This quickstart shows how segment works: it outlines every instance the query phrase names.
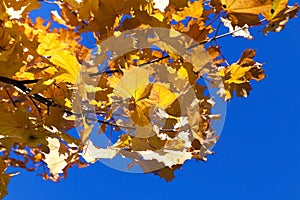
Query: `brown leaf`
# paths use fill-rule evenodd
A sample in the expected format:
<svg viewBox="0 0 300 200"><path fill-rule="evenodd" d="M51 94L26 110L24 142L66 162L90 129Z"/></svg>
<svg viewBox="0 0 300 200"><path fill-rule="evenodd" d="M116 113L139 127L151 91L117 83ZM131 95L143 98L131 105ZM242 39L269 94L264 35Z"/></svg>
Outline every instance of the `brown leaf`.
<svg viewBox="0 0 300 200"><path fill-rule="evenodd" d="M254 57L256 53L253 49L248 49L243 52L243 53L241 57L237 63L233 63L230 67L222 68L219 72L219 73L223 78L224 76L224 84L226 92L225 97L226 95L225 99L231 99L234 91L236 92L236 96L242 97L246 97L250 94L249 93L252 88L250 84L250 80L254 80L259 81L265 78L264 71L262 68L262 64L259 63L253 60Z"/></svg>
<svg viewBox="0 0 300 200"><path fill-rule="evenodd" d="M287 6L288 0L275 0L271 9L263 13L264 17L269 21L269 23L263 30L264 35L268 32L279 32L284 29L284 28L286 24L291 18L295 18L300 9L299 5L297 4L296 4L292 6Z"/></svg>
<svg viewBox="0 0 300 200"><path fill-rule="evenodd" d="M258 17L261 14L271 9L272 4L272 0L263 0L265 1L257 0L246 1L242 0L213 0L210 4L216 7L218 11L223 10L227 11L228 14L233 26L237 25L241 27L242 27L246 24L251 25L256 25L260 24L260 21Z"/></svg>
<svg viewBox="0 0 300 200"><path fill-rule="evenodd" d="M172 181L175 177L174 172L176 171L174 170L180 169L182 165L174 165L176 166L172 166L172 168L168 167L165 167L161 169L154 172L152 172L156 175L160 176L160 178L162 178L166 180L166 182L168 182Z"/></svg>

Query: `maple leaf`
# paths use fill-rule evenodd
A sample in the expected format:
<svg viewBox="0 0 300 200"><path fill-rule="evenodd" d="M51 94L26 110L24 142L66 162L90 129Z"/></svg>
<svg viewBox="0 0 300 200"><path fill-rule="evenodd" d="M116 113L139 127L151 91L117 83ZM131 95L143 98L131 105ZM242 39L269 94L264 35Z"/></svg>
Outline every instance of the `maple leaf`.
<svg viewBox="0 0 300 200"><path fill-rule="evenodd" d="M14 1L1 1L0 10L2 7L4 13L0 15L0 19L2 15L2 20L9 18L10 20L14 19L18 19L18 20L24 17L29 12L34 9L38 9L40 6L39 2L36 0L30 0L26 2L26 4L23 3L16 0L12 0Z"/></svg>
<svg viewBox="0 0 300 200"><path fill-rule="evenodd" d="M275 0L271 9L263 13L264 17L269 21L269 24L263 29L263 33L265 34L272 31L277 32L281 31L285 26L289 19L296 17L297 13L298 13L300 8L299 5L296 4L292 6L288 6L288 1L286 0Z"/></svg>
<svg viewBox="0 0 300 200"><path fill-rule="evenodd" d="M98 4L99 6L99 1L97 0L85 0L81 2L79 6L79 16L82 20L86 20L91 16L93 16L96 11L97 13L97 11L99 7Z"/></svg>
<svg viewBox="0 0 300 200"><path fill-rule="evenodd" d="M188 0L169 0L169 6L171 6L175 8L176 9L182 8L186 7L189 2Z"/></svg>
<svg viewBox="0 0 300 200"><path fill-rule="evenodd" d="M70 53L69 51L64 50L62 51L57 51L51 55L50 61L57 66L67 71L62 73L58 76L54 78L60 82L64 81L69 82L73 84L75 83L79 73L80 65L75 56Z"/></svg>
<svg viewBox="0 0 300 200"><path fill-rule="evenodd" d="M198 19L201 18L201 17L203 13L203 2L201 1L194 1L193 3L189 2L187 7L184 7L184 9L180 11L178 11L174 14L172 14L172 19L179 22L184 20L188 17L194 18Z"/></svg>
<svg viewBox="0 0 300 200"><path fill-rule="evenodd" d="M0 156L0 197L1 199L5 197L8 194L7 187L9 183L11 177L17 175L15 174L9 173L5 173L5 172L8 167L8 166L2 156Z"/></svg>
<svg viewBox="0 0 300 200"><path fill-rule="evenodd" d="M13 22L9 21L0 27L0 35L3 39L0 44L1 45L0 62L0 67L1 71L0 74L3 75L10 77L20 70L21 67L27 62L26 58L27 58L26 54L24 54L24 43L26 46L29 42L25 35L21 32L25 29L21 26L15 22ZM33 47L33 43L31 43L32 48Z"/></svg>
<svg viewBox="0 0 300 200"><path fill-rule="evenodd" d="M104 149L105 148L100 148L93 144L93 142L89 140L90 141L87 141L84 152L80 155L89 163L95 163L97 160L102 159L111 159L113 158L119 153L120 149L116 148L113 147Z"/></svg>
<svg viewBox="0 0 300 200"><path fill-rule="evenodd" d="M115 87L114 94L121 97L125 100L130 100L128 108L132 119L137 125L144 127L150 123L150 118L149 113L151 108L155 106L162 108L166 108L178 97L171 92L167 84L157 83L150 83L149 78L153 71L154 70L148 69L134 68L124 72L124 76L116 82L111 82L116 80L110 78L109 80L111 87Z"/></svg>
<svg viewBox="0 0 300 200"><path fill-rule="evenodd" d="M169 0L164 0L166 1L162 0L153 0L154 5L153 7L154 9L158 9L162 12L164 12L166 8L169 4Z"/></svg>
<svg viewBox="0 0 300 200"><path fill-rule="evenodd" d="M44 157L46 157L42 160L47 164L47 166L50 170L51 176L52 174L51 180L56 181L58 181L60 177L59 175L63 173L64 173L64 169L68 167L69 163L75 162L76 161L76 157L70 157L70 155L75 152L70 151L67 147L65 147L63 143L61 143L59 139L53 138L49 138L48 136L47 140L49 144L48 145L49 151L48 153L44 153Z"/></svg>
<svg viewBox="0 0 300 200"><path fill-rule="evenodd" d="M222 68L219 72L220 76L224 77L224 81L226 93L224 95L226 100L232 98L232 95L234 91L236 92L236 96L246 97L248 96L251 89L252 89L250 85L250 80L254 80L259 81L266 77L265 76L264 72L262 69L262 64L259 63L253 60L255 56L255 51L251 49L248 49L243 52L242 56L237 63L233 63L230 67Z"/></svg>
<svg viewBox="0 0 300 200"><path fill-rule="evenodd" d="M181 168L181 165L177 165L175 166L171 167L173 168L167 167L165 167L162 169L155 171L154 174L160 176L160 178L163 178L167 181L165 182L169 182L171 181L175 178L174 171Z"/></svg>
<svg viewBox="0 0 300 200"><path fill-rule="evenodd" d="M223 10L225 10L228 14L230 19L233 26L237 25L241 27L243 27L245 24L250 25L256 25L260 24L259 15L270 10L272 6L272 1L270 0L253 0L249 1L239 0L212 0L211 5L215 6L218 11Z"/></svg>
<svg viewBox="0 0 300 200"><path fill-rule="evenodd" d="M221 18L222 23L223 21L224 26L228 27L230 32L234 33L231 35L234 37L240 36L248 39L253 39L253 38L250 33L248 28L249 28L247 24L246 24L242 27L237 26L233 27L230 20L229 19Z"/></svg>
<svg viewBox="0 0 300 200"><path fill-rule="evenodd" d="M114 88L114 93L117 97L121 97L124 100L130 100L128 107L132 120L136 123L141 126L145 126L150 123L148 113L151 106L155 103L149 99L143 99L148 96L150 91L150 84L149 77L152 72L148 69L143 69L134 67L125 72L124 76L120 79L113 79L113 77L108 79L110 86Z"/></svg>
<svg viewBox="0 0 300 200"><path fill-rule="evenodd" d="M135 11L131 19L127 19L123 22L121 30L130 30L139 27L147 25L151 27L163 27L168 28L169 26L164 23L155 16L152 16L147 13L147 11L141 11L137 10L139 11Z"/></svg>
<svg viewBox="0 0 300 200"><path fill-rule="evenodd" d="M1 118L6 119L5 121L1 121L0 128L1 135L5 136L9 136L16 137L20 136L25 133L26 127L30 127L31 123L31 122L27 113L27 112L21 109L19 109L13 113L10 113L1 109L2 110L1 114Z"/></svg>
<svg viewBox="0 0 300 200"><path fill-rule="evenodd" d="M93 17L90 21L90 26L94 28L93 29L98 31L101 34L106 34L108 30L107 31L107 27L110 30L108 31L113 30L118 26L120 25L120 18L121 16L126 14L131 15L131 11L132 9L136 11L140 10L140 8L142 4L142 2L147 5L150 5L144 1L125 1L121 0L103 1L96 1L88 0L86 1L90 3L86 5L82 1L80 5L84 5L83 6L84 10L81 11L81 16L84 18L79 17L83 20L85 20L88 16L93 15ZM80 7L81 10L81 6Z"/></svg>
<svg viewBox="0 0 300 200"><path fill-rule="evenodd" d="M246 49L238 61L224 68L226 62L219 45L207 47L206 43L215 42L226 35L239 36L251 39L249 29L257 25L267 25L263 30L264 34L272 31L279 32L284 28L288 20L295 17L299 10L299 5L288 6L288 0L212 0L209 7L206 2L182 0L153 1L143 0L56 0L46 3L57 4L59 9L49 11L52 19L46 20L39 17L33 21L29 15L32 10L40 8L39 0L18 1L2 0L0 4L0 112L0 187L0 199L7 194L7 186L12 175L7 173L12 167L30 171L43 170L43 178L57 181L68 175L68 168L77 164L79 168L87 165L79 160L83 159L88 163L93 163L100 159L114 159L117 155L132 160L127 169L137 165L146 173L154 173L169 182L174 178L174 172L191 159L206 161L208 155L213 154L211 149L219 139L213 127L213 120L220 119L219 115L212 112L214 104L213 97L206 94L210 87L218 88L218 93L227 101L235 96L247 97L252 88L250 84L252 80L260 81L265 77L262 65L254 60L255 50ZM100 148L92 141L91 134L97 127L100 136L106 135L108 131L121 132L120 136L115 143L109 140L107 148ZM221 22L230 32L218 36ZM68 130L77 127L80 139L74 137ZM96 50L89 49L83 45L88 43L97 46ZM41 162L47 165L48 169L39 168ZM16 159L11 152L15 153L20 159ZM220 24L216 26L215 20L219 20ZM208 85L201 84L203 79ZM132 29L141 31L136 33Z"/></svg>
<svg viewBox="0 0 300 200"><path fill-rule="evenodd" d="M117 79L108 78L109 83L111 87L115 88L114 91L115 94L125 99L132 97L136 100L140 100L144 97L144 93L149 84L150 84L149 77L152 72L148 69L144 69L138 68L133 66L132 68L127 71L124 71L124 76L120 79L115 80Z"/></svg>

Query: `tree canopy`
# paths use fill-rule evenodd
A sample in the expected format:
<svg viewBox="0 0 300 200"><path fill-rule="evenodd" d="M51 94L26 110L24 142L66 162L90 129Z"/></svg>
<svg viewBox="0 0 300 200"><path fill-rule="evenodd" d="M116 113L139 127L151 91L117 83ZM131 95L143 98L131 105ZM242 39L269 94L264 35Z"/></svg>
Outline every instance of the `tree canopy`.
<svg viewBox="0 0 300 200"><path fill-rule="evenodd" d="M256 51L252 49L245 49L235 63L229 63L222 53L218 40L226 36L241 37L252 40L251 29L260 30L264 36L271 32L279 32L284 29L288 20L297 16L299 5L289 6L287 0L215 0L207 1L185 0L50 0L0 0L0 199L7 195L7 186L11 178L21 170L34 171L45 179L57 181L68 176L68 168L75 166L81 168L102 159L126 158L132 161L124 167L125 171L137 166L145 173L153 173L170 182L174 177L174 171L181 168L186 160L206 161L208 155L213 154L211 149L220 138L214 126L214 120L221 120L223 116L213 111L217 99L212 95L213 91L225 102L235 97L247 97L252 89L250 82L265 79L263 64L255 60ZM41 6L53 5L55 9L49 9L50 19L33 18L31 14L39 11Z"/></svg>

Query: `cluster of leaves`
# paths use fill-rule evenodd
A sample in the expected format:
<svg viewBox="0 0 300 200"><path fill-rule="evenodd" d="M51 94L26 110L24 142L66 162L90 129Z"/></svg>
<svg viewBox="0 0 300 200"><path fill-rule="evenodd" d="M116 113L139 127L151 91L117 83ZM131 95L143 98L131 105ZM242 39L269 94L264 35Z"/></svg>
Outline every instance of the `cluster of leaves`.
<svg viewBox="0 0 300 200"><path fill-rule="evenodd" d="M10 176L14 175L8 170L21 168L31 171L39 170L44 179L56 181L66 176L68 168L75 165L82 167L99 159L112 158L119 154L134 161L129 167L138 164L146 174L151 172L169 181L173 179L175 171L188 159L205 160L218 138L212 127L212 120L217 117L210 112L214 104L211 97L204 92L209 87L198 82L206 76L224 100L228 100L235 96L247 97L251 89L250 80L260 81L265 77L261 64L253 60L256 51L249 49L244 51L241 58L235 63L229 65L216 42L218 38L230 35L252 38L248 29L254 26L261 26L264 34L273 31L278 32L283 29L289 19L295 17L299 9L299 5L289 6L287 0L217 0L207 1L169 0L162 8L156 0L57 0L46 2L35 0L0 0L0 197L6 196ZM137 28L143 29L145 34L152 35L149 31L149 27L159 27L185 34L198 43L194 45L187 41L182 42L179 36L170 32L169 37L163 41L161 33L155 32L156 38L150 37L145 41L129 38L127 42L135 46L142 42L154 44L156 48L133 48L125 54L119 55L117 51L121 43L110 44L109 48L103 45L103 41L112 37L117 37L125 31ZM105 148L98 148L89 138L95 124L99 127L99 134L104 134L109 130L122 133L117 141ZM57 11L51 11L51 19L47 20L37 18L34 23L28 14L33 10L40 9L40 2L58 5ZM92 50L81 44L85 33L91 33L100 52L95 63L85 62L90 59ZM70 135L68 131L76 126L80 128L80 138ZM229 27L230 32L222 35L218 35L221 26ZM189 49L189 56L179 54L180 50ZM81 97L73 102L72 97L75 92ZM88 115L91 110L97 114L93 119ZM107 52L119 56L113 59ZM81 70L84 78L78 78ZM98 68L105 62L107 67Z"/></svg>

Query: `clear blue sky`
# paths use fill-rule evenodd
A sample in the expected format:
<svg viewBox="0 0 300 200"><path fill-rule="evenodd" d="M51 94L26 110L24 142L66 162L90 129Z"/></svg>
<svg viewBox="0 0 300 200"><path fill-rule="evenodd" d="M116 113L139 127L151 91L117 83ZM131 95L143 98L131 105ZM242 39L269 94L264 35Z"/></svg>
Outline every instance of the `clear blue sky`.
<svg viewBox="0 0 300 200"><path fill-rule="evenodd" d="M220 139L214 149L216 154L208 157L207 163L197 163L193 161L189 161L184 165L182 170L176 172L176 179L169 184L155 175L131 174L116 171L98 163L85 169L70 169L68 178L59 183L53 183L49 181L45 181L31 173L24 173L12 179L9 188L9 195L4 199L8 200L53 199L169 199L182 199L215 200L223 199L234 200L300 200L300 110L299 106L300 100L300 18L289 21L285 30L278 34L271 33L267 37L263 37L259 34L253 34L256 38L252 41L242 40L235 40L229 37L219 41L223 48L223 52L232 63L237 60L244 48L257 48L257 61L266 62L265 67L267 78L261 82L252 84L254 88L249 98L245 99L238 98L234 99L228 104L226 122Z"/></svg>

